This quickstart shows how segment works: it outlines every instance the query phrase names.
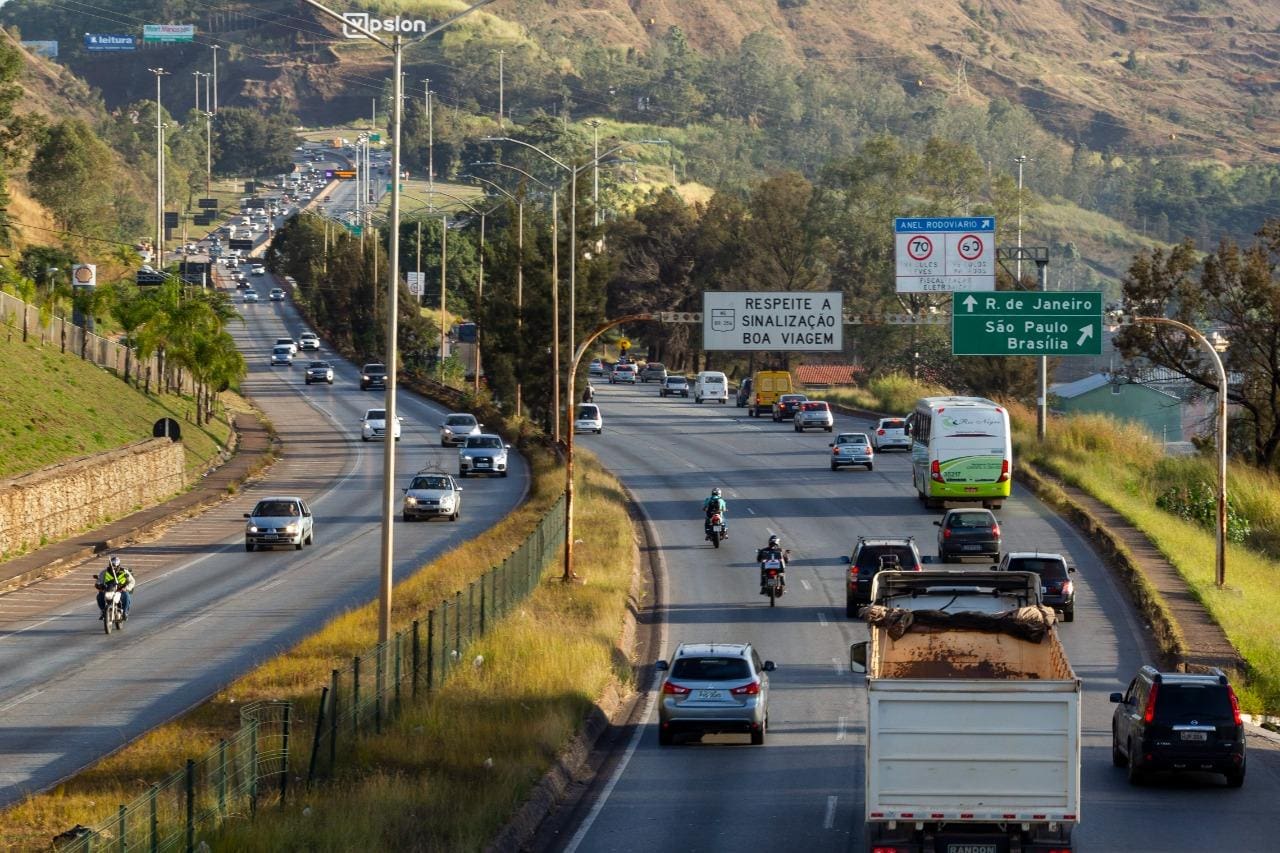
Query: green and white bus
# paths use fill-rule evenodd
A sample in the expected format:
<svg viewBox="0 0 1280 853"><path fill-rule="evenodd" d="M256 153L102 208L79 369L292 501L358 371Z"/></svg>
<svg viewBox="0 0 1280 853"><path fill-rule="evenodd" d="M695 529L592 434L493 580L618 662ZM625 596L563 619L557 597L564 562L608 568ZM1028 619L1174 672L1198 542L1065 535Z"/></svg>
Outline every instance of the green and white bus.
<svg viewBox="0 0 1280 853"><path fill-rule="evenodd" d="M911 441L913 484L919 497L929 508L940 508L944 502L981 501L984 507L998 509L1011 492L1012 454L1008 410L991 400L975 397L948 396L921 398L908 419Z"/></svg>

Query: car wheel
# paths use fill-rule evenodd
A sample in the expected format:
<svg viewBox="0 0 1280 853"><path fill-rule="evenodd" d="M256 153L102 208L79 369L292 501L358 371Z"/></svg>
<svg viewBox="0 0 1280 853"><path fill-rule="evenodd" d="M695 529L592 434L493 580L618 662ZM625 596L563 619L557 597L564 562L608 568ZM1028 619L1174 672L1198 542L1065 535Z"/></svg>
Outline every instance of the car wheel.
<svg viewBox="0 0 1280 853"><path fill-rule="evenodd" d="M459 511L455 510L449 517L449 521L454 521L456 522L459 518Z"/></svg>
<svg viewBox="0 0 1280 853"><path fill-rule="evenodd" d="M409 513L405 512L402 515L402 521L409 524L413 519Z"/></svg>
<svg viewBox="0 0 1280 853"><path fill-rule="evenodd" d="M1111 751L1113 766L1118 768L1127 766L1127 760L1123 753L1118 749L1118 742L1113 731L1112 747Z"/></svg>
<svg viewBox="0 0 1280 853"><path fill-rule="evenodd" d="M253 552L255 547L253 543L249 542L245 542L245 548L246 552Z"/></svg>
<svg viewBox="0 0 1280 853"><path fill-rule="evenodd" d="M762 724L760 730L753 730L751 733L751 745L763 745L765 741L765 724Z"/></svg>
<svg viewBox="0 0 1280 853"><path fill-rule="evenodd" d="M833 463L830 466L830 470L834 471L838 470L839 466L837 464Z"/></svg>
<svg viewBox="0 0 1280 853"><path fill-rule="evenodd" d="M670 731L665 730L660 727L658 732L659 746L670 746L673 742L673 737Z"/></svg>
<svg viewBox="0 0 1280 853"><path fill-rule="evenodd" d="M505 470L501 472L501 476L504 477L504 478L508 476L508 472Z"/></svg>
<svg viewBox="0 0 1280 853"><path fill-rule="evenodd" d="M459 478L466 478L468 475L467 471L463 470L459 470Z"/></svg>
<svg viewBox="0 0 1280 853"><path fill-rule="evenodd" d="M300 551L303 549L305 543L304 539L300 538L296 544L295 542L295 550Z"/></svg>
<svg viewBox="0 0 1280 853"><path fill-rule="evenodd" d="M312 382L310 378L308 377L305 381L305 385L309 386Z"/></svg>
<svg viewBox="0 0 1280 853"><path fill-rule="evenodd" d="M695 397L695 403L697 404L701 404L703 400L699 397Z"/></svg>
<svg viewBox="0 0 1280 853"><path fill-rule="evenodd" d="M833 427L831 426L826 426L828 427L824 427L825 431L829 433L833 431Z"/></svg>
<svg viewBox="0 0 1280 853"><path fill-rule="evenodd" d="M1240 769L1228 772L1225 774L1228 787L1237 789L1243 786L1246 773L1246 766L1243 762Z"/></svg>
<svg viewBox="0 0 1280 853"><path fill-rule="evenodd" d="M858 604L848 597L846 600L846 618L857 618L859 609Z"/></svg>
<svg viewBox="0 0 1280 853"><path fill-rule="evenodd" d="M331 385L333 384L333 380L331 379L329 380L327 380L327 384Z"/></svg>
<svg viewBox="0 0 1280 853"><path fill-rule="evenodd" d="M441 447L447 447L450 445L449 444L446 440L442 439L440 443Z"/></svg>
<svg viewBox="0 0 1280 853"><path fill-rule="evenodd" d="M866 464L866 468L869 472L873 470L874 463L868 463Z"/></svg>
<svg viewBox="0 0 1280 853"><path fill-rule="evenodd" d="M1074 609L1073 607L1064 611L1063 622L1074 622Z"/></svg>
<svg viewBox="0 0 1280 853"><path fill-rule="evenodd" d="M1145 774L1137 765L1137 756L1138 752L1134 749L1132 744L1130 744L1127 763L1127 779L1130 785L1137 786L1141 785L1145 780Z"/></svg>
<svg viewBox="0 0 1280 853"><path fill-rule="evenodd" d="M362 441L367 442L370 440L368 437L362 435Z"/></svg>

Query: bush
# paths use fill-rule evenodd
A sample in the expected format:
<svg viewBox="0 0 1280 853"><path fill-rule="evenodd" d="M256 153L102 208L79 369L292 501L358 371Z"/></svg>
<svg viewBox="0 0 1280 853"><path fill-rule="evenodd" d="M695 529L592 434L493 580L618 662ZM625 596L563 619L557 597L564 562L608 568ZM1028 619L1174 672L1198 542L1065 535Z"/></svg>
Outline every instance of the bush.
<svg viewBox="0 0 1280 853"><path fill-rule="evenodd" d="M1215 490L1202 480L1187 486L1175 486L1168 489L1157 498L1156 506L1183 519L1213 530L1217 524L1217 496ZM1251 533L1251 525L1249 519L1240 513L1228 495L1227 502L1227 537L1230 542L1244 543Z"/></svg>

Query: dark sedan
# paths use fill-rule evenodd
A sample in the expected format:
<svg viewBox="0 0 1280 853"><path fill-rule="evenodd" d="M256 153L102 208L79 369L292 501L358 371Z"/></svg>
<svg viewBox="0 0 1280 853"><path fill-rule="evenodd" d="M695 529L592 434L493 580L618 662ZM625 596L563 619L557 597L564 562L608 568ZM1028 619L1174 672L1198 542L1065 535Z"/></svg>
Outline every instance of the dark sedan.
<svg viewBox="0 0 1280 853"><path fill-rule="evenodd" d="M802 394L782 394L774 404L772 408L772 419L776 422L793 419L801 404L807 401L807 397Z"/></svg>
<svg viewBox="0 0 1280 853"><path fill-rule="evenodd" d="M986 509L952 509L946 511L942 519L933 523L939 527L938 540L938 554L941 562L958 561L965 556L999 558L1001 545L1001 534L999 526L993 513Z"/></svg>

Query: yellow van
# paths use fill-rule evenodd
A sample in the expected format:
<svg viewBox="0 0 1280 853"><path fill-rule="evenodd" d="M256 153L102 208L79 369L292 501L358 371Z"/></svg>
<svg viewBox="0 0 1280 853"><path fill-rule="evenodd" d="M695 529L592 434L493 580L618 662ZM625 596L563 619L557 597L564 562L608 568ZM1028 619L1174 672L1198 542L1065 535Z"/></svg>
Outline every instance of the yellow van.
<svg viewBox="0 0 1280 853"><path fill-rule="evenodd" d="M752 387L754 398L751 407L751 417L757 417L764 413L770 413L774 402L783 394L793 393L793 385L791 375L786 371L757 371L754 376Z"/></svg>

